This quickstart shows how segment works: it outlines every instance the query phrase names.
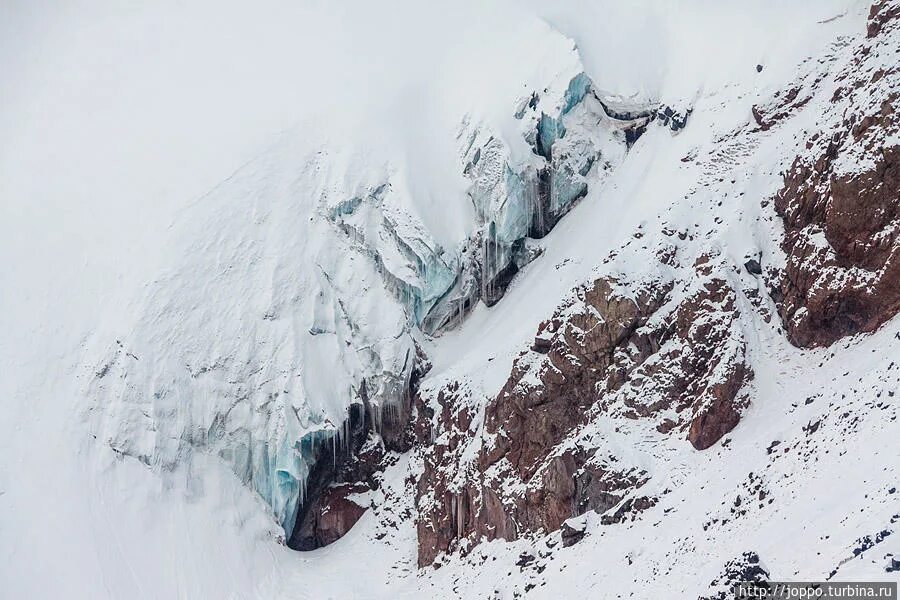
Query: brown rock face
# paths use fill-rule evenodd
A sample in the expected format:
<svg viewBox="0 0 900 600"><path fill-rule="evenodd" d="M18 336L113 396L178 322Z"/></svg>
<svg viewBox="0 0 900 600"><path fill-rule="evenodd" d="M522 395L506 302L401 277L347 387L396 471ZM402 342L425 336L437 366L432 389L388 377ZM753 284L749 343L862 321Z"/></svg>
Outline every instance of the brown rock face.
<svg viewBox="0 0 900 600"><path fill-rule="evenodd" d="M873 38L880 34L885 25L900 20L900 4L889 0L881 0L873 4L870 9L867 28L867 37Z"/></svg>
<svg viewBox="0 0 900 600"><path fill-rule="evenodd" d="M815 133L807 143L807 150L797 157L784 179L784 186L775 199L775 208L783 219L786 234L783 244L788 260L779 285L783 301L779 307L791 343L802 347L825 346L846 335L873 331L900 311L900 147L895 143L900 126L900 93L900 72L896 67L886 70L875 62L879 52L894 52L886 35L900 27L900 3L893 1L874 4L870 13L867 42L858 49L853 65L837 77L842 84L832 98L832 108L821 121L833 127Z"/></svg>
<svg viewBox="0 0 900 600"><path fill-rule="evenodd" d="M303 522L303 531L299 534L305 539L309 539L314 548L328 545L339 539L350 530L366 510L366 507L362 506L350 498L353 494L368 491L368 487L364 485L337 484L330 487L315 500L315 504L309 512L310 518Z"/></svg>
<svg viewBox="0 0 900 600"><path fill-rule="evenodd" d="M307 482L305 502L300 506L294 530L288 543L289 547L298 550L312 550L332 543L347 533L365 511L366 507L353 500L352 496L377 488L379 483L375 475L383 468L384 450L379 440L369 436L368 420L360 421L353 419L351 423L351 438L346 446L335 452L337 459L333 458L332 452L325 452L316 463ZM358 410L353 412L360 414L363 410Z"/></svg>
<svg viewBox="0 0 900 600"><path fill-rule="evenodd" d="M743 383L745 378L745 369L743 365L734 366L732 373L726 381L721 384L712 392L716 397L713 403L704 411L699 414L691 421L688 433L688 439L697 450L703 450L710 447L736 426L740 418L740 413L733 401L737 391Z"/></svg>
<svg viewBox="0 0 900 600"><path fill-rule="evenodd" d="M803 107L811 100L811 96L807 94L802 94L801 88L796 87L783 94L776 95L777 100L771 107L764 109L756 105L753 106L751 110L753 118L761 131L767 131L784 119L790 116L797 110Z"/></svg>
<svg viewBox="0 0 900 600"><path fill-rule="evenodd" d="M582 419L586 410L598 400L597 386L610 376L608 387L614 387L620 372L612 368L616 360L615 351L630 342L636 344L642 354L651 353L654 342L649 335L635 335L635 331L662 302L666 292L665 288L639 293L636 300L613 291L613 282L598 278L592 286L581 291L582 300L574 311L565 318L560 311L539 327L539 335L551 333L550 348L543 359L538 361L529 353L514 362L511 376L497 398L486 407L485 426L488 433L497 435L496 444L485 452L483 460L487 466L505 457L523 479L529 478L550 449ZM533 372L541 383L533 386L528 381Z"/></svg>
<svg viewBox="0 0 900 600"><path fill-rule="evenodd" d="M670 283L625 284L605 277L582 289L538 329L535 346L518 357L500 394L485 406L483 426L479 433L476 416L477 399L471 403L465 390L453 384L439 393L435 444L424 451L424 471L418 486L419 565L429 565L440 553L465 549L483 538L513 540L528 532L558 530L567 519L591 510L604 513L601 523L612 524L633 518L656 503L656 498L634 494L650 479L646 472L599 453L588 443L576 442L579 430L599 414L658 421L660 436L679 431L698 449L708 448L734 427L746 402L739 391L752 374L744 361L744 344L735 303L735 293L722 275L723 261L706 256L697 262L695 280L677 289Z"/></svg>

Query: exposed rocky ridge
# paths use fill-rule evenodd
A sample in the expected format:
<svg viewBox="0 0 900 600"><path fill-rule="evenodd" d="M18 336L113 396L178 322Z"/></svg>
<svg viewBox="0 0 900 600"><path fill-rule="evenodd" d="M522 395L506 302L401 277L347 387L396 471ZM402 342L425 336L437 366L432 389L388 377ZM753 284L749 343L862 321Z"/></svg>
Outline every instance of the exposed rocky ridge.
<svg viewBox="0 0 900 600"><path fill-rule="evenodd" d="M411 395L388 411L388 427L369 422L364 429L383 438L357 439L349 460L313 475L311 492L298 517L291 547L306 549L329 544L347 531L365 510L351 496L372 488L374 473L383 468L384 447L405 451L417 443L424 459L424 471L417 483L419 564L430 564L443 552L466 551L482 539L514 540L526 534L559 530L572 517L594 510L605 526L632 519L658 502L658 497L639 493L652 474L592 445L584 431L597 414L632 420L650 420L659 435L682 435L699 451L710 447L736 426L750 398L741 389L754 375L747 359L736 294L743 293L729 272L737 269L714 251L699 255L687 269L679 265L675 253L659 248L659 276L638 282L607 275L580 289L538 328L533 347L514 362L508 381L494 400L479 399L457 381L430 399ZM802 249L801 231L810 226L825 228L825 236L845 257L834 264L880 269L892 263L897 226L893 147L883 151L884 160L862 175L835 176L836 158L853 143L869 154L896 132L895 109L885 100L873 117L844 119L855 126L841 137L834 135L811 167L803 154L796 159L774 204L789 229L784 245L789 258L781 286L783 314L803 292L791 287L809 254ZM563 202L554 201L554 179L571 166L565 151L553 151L567 129L542 114L533 144L547 166L521 173L517 184L503 193L522 194L532 208L526 235L541 238L587 189L583 183ZM524 260L524 238L498 244L498 230L493 222L476 241L483 251L469 254L459 276L466 280L465 303L456 308L458 319L481 297L489 306L497 301ZM582 92L562 116L576 108L630 122L621 131L641 131L653 118L676 131L685 125L690 109L683 114L668 108L619 114L591 95L595 108L586 105ZM759 131L768 131L807 105L820 81L793 88L765 106L752 109ZM488 185L483 172L511 174L502 144L490 137L482 146L469 141L471 157L466 169L479 185ZM853 332L852 327L819 323L813 328L823 340L835 340L835 331ZM583 147L575 155L584 164L565 177L584 177L596 160ZM868 213L846 204L869 190ZM872 243L866 240L872 222L889 231ZM879 33L891 24L880 9L872 9ZM575 128L565 147L582 145L586 133ZM816 133L806 148L812 153L825 136ZM755 258L744 266L752 274L762 274ZM487 280L480 269L505 264ZM568 526L567 544L581 539L577 531ZM811 344L789 327L793 343ZM813 272L821 272L823 264L805 264ZM886 80L883 71L872 82ZM806 181L818 173L818 183Z"/></svg>
<svg viewBox="0 0 900 600"><path fill-rule="evenodd" d="M563 530L564 544L577 543L583 534L565 521L592 510L601 514L601 524L610 525L635 518L660 500L657 495L640 492L654 475L596 447L585 432L598 413L620 419L650 421L660 436L683 435L697 451L709 448L736 426L749 398L743 387L753 377L737 306L740 293L762 313L766 312L754 290L742 289L732 273L740 267L755 276L764 272L756 258L738 268L714 251L700 254L689 267L679 266L675 251L659 250L660 276L640 282L607 275L580 289L538 328L532 348L515 360L509 378L495 399L478 398L463 382L452 382L432 397L416 396L416 419L410 433L421 449L425 469L417 482L419 565L431 564L442 552L467 552L482 539L514 540L531 533ZM888 51L878 47L877 36L895 27L895 4L881 2L870 14L869 42L856 50L855 65L835 78L842 83L832 99L835 130L816 132L786 175L774 205L788 230L783 245L788 259L775 293L791 341L800 346L823 345L850 333L872 330L897 312L898 219L897 120L896 68L878 69L865 64ZM768 132L803 109L823 87L821 77L778 94L771 103L753 107L754 133ZM636 127L643 128L653 118L677 131L691 114L665 110L621 114L594 98L608 118L643 119ZM495 303L520 265L515 257L496 276L484 300ZM514 245L504 249L494 243L481 258L497 262L511 247L515 256L523 247ZM536 171L537 197L545 197L552 184L544 171ZM536 151L550 161L554 156L538 135ZM555 223L561 214L532 216L533 222ZM478 147L467 170L486 159ZM876 86L870 95L850 93L862 86ZM847 165L867 165L862 172L847 171ZM532 226L528 234L539 238L544 232Z"/></svg>
<svg viewBox="0 0 900 600"><path fill-rule="evenodd" d="M419 564L430 564L442 551L465 550L482 538L514 540L526 533L559 529L567 519L590 510L602 513L605 525L623 521L654 505L658 499L638 492L650 477L644 470L598 452L580 432L599 413L624 419L655 420L658 435L682 434L699 450L710 447L736 425L748 400L740 391L753 374L748 364L735 301L722 258L703 255L693 266L694 280L678 284L664 278L631 283L605 276L582 288L539 327L533 347L515 360L509 379L497 397L484 404L483 414L464 388L453 384L437 394L436 436L433 447L424 450L424 472L419 482Z"/></svg>
<svg viewBox="0 0 900 600"><path fill-rule="evenodd" d="M868 38L855 49L852 61L834 78L837 85L820 123L826 125L810 135L805 148L784 176L784 186L775 199L775 206L784 223L786 235L782 245L788 260L779 283L780 309L790 341L804 347L828 345L843 336L872 331L900 311L900 103L900 73L894 32L900 25L900 3L889 1L875 3L869 14ZM807 91L792 89L778 105L753 112L761 128L765 130L804 105L816 91L818 80Z"/></svg>
<svg viewBox="0 0 900 600"><path fill-rule="evenodd" d="M667 477L667 469L717 468L740 436L722 440L738 423L757 387L749 384L759 366L770 376L773 366L750 360L750 339L769 323L773 307L765 293L765 283L778 287L771 295L783 312L781 276L788 277L794 246L785 241L789 269L778 271L778 257L762 250L778 238L751 240L761 247L721 248L721 231L701 232L695 220L695 231L664 228L634 233L645 251L630 270L613 269L615 252L604 262L602 274L578 289L537 329L532 346L518 356L500 393L487 398L464 377L451 378L414 396L409 437L414 440L416 471L406 479L405 492L415 485L418 564L468 568L492 553L480 542L500 539L540 549L534 553L523 552L516 566L541 573L562 547L585 543L595 551L632 533L651 546L655 527L666 528L676 517L662 517L703 495L707 480L694 474L687 492L674 490L683 479ZM815 415L788 432L771 443L760 474L757 460L745 481L718 491L696 532L681 530L662 560L644 566L641 576L671 575L680 555L703 550L719 533L755 527L754 519L776 515L773 502L791 502L779 487L802 479L796 466L815 473L814 462L834 460L834 446L870 411L891 410L878 387L877 399L863 401L841 388L824 407L816 406L820 397L764 399L764 410L784 411L784 421L799 421L792 413ZM828 87L816 76L752 109L752 121L715 140L714 149L693 150L681 162L697 161L703 176L697 186L716 188L709 195L730 191L721 174L755 151L758 143L802 111ZM770 574L756 553L738 548L713 581L711 570L691 597L727 598L735 581L753 580L764 586ZM631 436L626 443L671 449L673 443L687 448L691 456L680 465L602 442L602 437L621 425ZM852 229L857 240L845 244L847 253L868 239L851 226L858 208L849 208L851 214L832 219L832 226ZM860 249L853 259L867 267L891 260L893 249L875 248L874 256ZM821 321L809 327L833 342L828 324ZM782 197L791 195L782 190L775 207L789 221ZM821 426L832 429L825 444L815 437ZM890 387L892 374L883 372L878 379ZM827 209L821 221L808 222L820 227L828 226ZM773 323L770 334L779 338L784 333ZM799 343L785 318L791 342ZM715 213L714 224L721 225L723 213ZM879 16L878 32L887 26ZM633 565L630 553L621 562Z"/></svg>

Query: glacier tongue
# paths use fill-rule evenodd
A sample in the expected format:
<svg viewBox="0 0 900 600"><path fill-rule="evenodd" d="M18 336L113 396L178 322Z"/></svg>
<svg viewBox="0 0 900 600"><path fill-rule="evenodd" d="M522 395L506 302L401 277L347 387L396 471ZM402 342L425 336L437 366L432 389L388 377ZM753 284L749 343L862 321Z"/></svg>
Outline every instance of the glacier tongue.
<svg viewBox="0 0 900 600"><path fill-rule="evenodd" d="M544 236L587 190L587 177L598 183L622 161L629 145L624 130L645 123L608 117L584 72L562 73L546 89L523 100L515 114L519 139L509 141L483 123L464 119L459 135L461 171L470 182L467 198L459 197L460 211L475 208L467 237L444 249L418 216L408 210L417 204L385 158L375 167L371 158L328 147L310 155L288 136L186 210L175 227L180 246L170 249L172 269L161 272L129 310L133 320L94 336L100 357L91 368L86 411L98 437L118 453L170 472L198 451L216 454L268 503L289 539L315 462L339 451L350 404L365 402L379 428L383 411L393 414L408 401L408 384L416 359L414 328L432 334L457 324L478 301L495 304L518 269L540 253L527 239Z"/></svg>

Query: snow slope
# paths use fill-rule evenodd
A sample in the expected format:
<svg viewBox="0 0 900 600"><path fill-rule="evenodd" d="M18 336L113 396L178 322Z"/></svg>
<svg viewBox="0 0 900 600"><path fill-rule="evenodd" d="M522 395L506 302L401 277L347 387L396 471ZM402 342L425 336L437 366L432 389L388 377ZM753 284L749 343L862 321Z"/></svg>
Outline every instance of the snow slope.
<svg viewBox="0 0 900 600"><path fill-rule="evenodd" d="M435 391L449 381L465 381L478 399L497 395L519 350L574 287L600 272L641 273L644 258L633 234L650 246L666 227L695 234L680 250L688 254L714 249L736 266L752 255L778 265L777 223L762 207L818 114L810 108L779 130L753 137L738 133L752 120L750 107L805 75L833 70L843 46L864 33L866 3L831 0L748 7L735 3L670 2L460 3L441 7L402 1L387 10L367 3L239 6L235 3L158 3L146 6L5 4L0 29L0 138L0 397L0 451L0 580L8 597L455 597L512 597L532 585L535 598L595 592L602 597L672 593L691 598L706 592L725 562L750 549L762 555L776 579L819 579L852 555L858 539L890 527L896 517L896 402L886 398L899 388L897 318L873 336L841 342L830 350L798 351L755 309L745 327L755 372L754 401L729 443L699 454L682 441L660 444L637 424L599 420L591 434L650 473L664 500L635 522L608 529L588 515L586 538L574 547L548 551L558 536L490 543L464 558L449 556L440 570L416 569L415 503L407 476L422 468L415 453L398 456L370 497L373 507L345 538L303 555L284 548L304 486L311 444L331 444L363 380L372 401L388 407L408 379L417 342L434 365L422 389ZM513 223L495 172L473 179L464 172L474 153L459 144L471 135L482 149L499 139L498 163L524 173L535 159L527 138L541 114L559 111L570 83L583 70L606 101L693 109L688 126L677 134L654 122L626 155L612 134L596 142L615 168L587 174L588 192L544 239L528 242L543 255L521 268L497 305L478 303L457 327L432 338L421 331L423 318L467 272L464 251L492 223ZM838 569L843 580L883 579L888 541ZM734 497L758 494L761 485L777 501L734 518ZM539 106L521 119L515 114L535 91ZM541 556L531 567L516 566L521 551ZM610 265L603 259L631 241ZM758 285L742 270L740 285Z"/></svg>

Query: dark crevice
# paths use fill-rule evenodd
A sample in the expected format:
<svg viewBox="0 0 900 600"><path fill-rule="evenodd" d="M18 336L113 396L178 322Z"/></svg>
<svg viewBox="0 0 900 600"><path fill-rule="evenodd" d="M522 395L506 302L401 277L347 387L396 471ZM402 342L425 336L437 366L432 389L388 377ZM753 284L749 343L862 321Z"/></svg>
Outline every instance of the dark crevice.
<svg viewBox="0 0 900 600"><path fill-rule="evenodd" d="M318 448L315 462L306 483L306 492L299 506L293 532L287 544L290 548L300 551L312 550L332 543L347 531L365 509L356 507L344 521L324 523L322 518L329 510L334 511L334 501L339 503L352 492L378 489L379 483L377 474L383 467L382 459L386 451L405 452L413 446L413 435L410 431L412 400L430 366L422 350L417 345L414 362L399 398L380 410L369 398L366 382L361 383L358 401L349 406L347 418L340 429L341 435L332 438L332 444L323 444Z"/></svg>
<svg viewBox="0 0 900 600"><path fill-rule="evenodd" d="M555 219L550 209L551 180L552 176L551 170L548 166L538 171L537 176L537 189L536 191L537 199L533 208L533 214L527 236L535 239L540 239L547 235L559 219Z"/></svg>
<svg viewBox="0 0 900 600"><path fill-rule="evenodd" d="M360 394L362 402L352 404L348 409L348 417L343 425L342 431L347 432L346 439L333 438L333 444L339 444L338 449L325 443L319 447L315 463L307 479L305 496L299 507L294 528L287 545L294 550L312 550L324 545L316 534L316 521L320 498L332 483L354 479L354 466L357 456L368 438L372 422L364 383Z"/></svg>
<svg viewBox="0 0 900 600"><path fill-rule="evenodd" d="M504 296L506 289L519 269L514 260L510 262L489 282L486 284L483 300L488 307L495 305ZM524 243L521 239L518 243Z"/></svg>

